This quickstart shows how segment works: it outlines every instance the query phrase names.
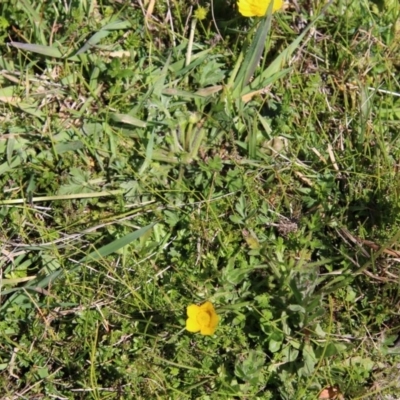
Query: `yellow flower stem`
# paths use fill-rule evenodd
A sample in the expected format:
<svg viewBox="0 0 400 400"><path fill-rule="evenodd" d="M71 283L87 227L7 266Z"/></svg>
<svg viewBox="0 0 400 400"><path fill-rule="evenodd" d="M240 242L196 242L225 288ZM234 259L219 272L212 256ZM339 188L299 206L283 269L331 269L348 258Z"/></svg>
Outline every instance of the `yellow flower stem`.
<svg viewBox="0 0 400 400"><path fill-rule="evenodd" d="M190 34L189 39L186 56L186 64L184 65L188 66L190 64L194 38L195 30L197 22L197 18L193 18L191 22Z"/></svg>

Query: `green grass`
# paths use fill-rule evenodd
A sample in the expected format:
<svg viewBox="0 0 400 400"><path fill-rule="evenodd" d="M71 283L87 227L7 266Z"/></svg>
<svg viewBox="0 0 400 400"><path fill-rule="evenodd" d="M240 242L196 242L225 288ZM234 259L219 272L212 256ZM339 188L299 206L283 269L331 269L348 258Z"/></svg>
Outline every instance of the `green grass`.
<svg viewBox="0 0 400 400"><path fill-rule="evenodd" d="M398 161L400 157L400 6L396 0L368 1L337 0L323 9L322 2L297 1L298 6L261 20L241 18L234 3L214 0L215 27L210 10L195 26L193 42L189 44L191 22L197 7L180 0L155 2L155 9L145 18L149 3L99 0L44 2L31 0L8 0L0 3L0 216L0 395L5 399L250 399L317 399L323 389L336 389L344 399L400 399L399 303L400 182ZM211 300L222 319L213 337L185 331L186 306Z"/></svg>

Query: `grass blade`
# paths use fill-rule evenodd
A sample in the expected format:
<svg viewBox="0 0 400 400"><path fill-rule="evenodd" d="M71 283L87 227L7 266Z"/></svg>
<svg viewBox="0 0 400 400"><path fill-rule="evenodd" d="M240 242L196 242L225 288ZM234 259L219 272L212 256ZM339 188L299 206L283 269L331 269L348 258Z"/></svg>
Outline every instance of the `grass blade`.
<svg viewBox="0 0 400 400"><path fill-rule="evenodd" d="M138 239L144 235L158 223L154 222L140 229L114 241L100 248L95 250L80 260L79 264L68 272L74 272L81 268L82 264L99 260L117 251L123 247ZM64 269L59 269L44 277L38 277L29 282L23 287L5 290L0 293L1 296L14 292L16 292L1 305L0 310L2 311L6 310L9 306L16 303L18 304L22 299L26 297L25 290L29 290L40 291L45 288L59 278L63 276L64 272Z"/></svg>
<svg viewBox="0 0 400 400"><path fill-rule="evenodd" d="M241 66L236 79L234 85L233 95L238 94L249 81L253 75L256 68L259 62L261 57L264 50L266 38L271 27L272 11L273 2L271 2L268 7L267 12L267 17L262 19L255 35L250 45L247 50L246 55Z"/></svg>
<svg viewBox="0 0 400 400"><path fill-rule="evenodd" d="M59 49L54 47L42 45L26 43L18 42L10 42L8 45L19 49L36 53L44 56L56 58L62 58L63 56Z"/></svg>

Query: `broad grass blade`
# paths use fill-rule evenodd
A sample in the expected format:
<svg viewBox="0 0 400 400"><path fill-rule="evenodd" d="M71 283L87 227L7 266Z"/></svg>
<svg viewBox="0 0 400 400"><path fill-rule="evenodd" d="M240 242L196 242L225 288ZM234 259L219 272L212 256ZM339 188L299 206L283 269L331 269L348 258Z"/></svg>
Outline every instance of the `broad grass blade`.
<svg viewBox="0 0 400 400"><path fill-rule="evenodd" d="M44 56L56 58L62 58L63 56L59 49L54 47L42 45L25 43L19 42L10 42L9 45L16 48L23 50L29 51L40 54Z"/></svg>
<svg viewBox="0 0 400 400"><path fill-rule="evenodd" d="M271 2L268 7L267 12L267 17L262 19L255 35L251 43L251 44L247 50L246 55L240 69L237 77L235 81L233 95L235 98L239 94L252 77L261 57L264 50L266 38L271 27L272 11L273 2Z"/></svg>
<svg viewBox="0 0 400 400"><path fill-rule="evenodd" d="M78 55L83 53L88 50L93 46L97 44L103 39L108 36L111 32L107 30L101 30L91 36L89 40L77 51L75 55Z"/></svg>
<svg viewBox="0 0 400 400"><path fill-rule="evenodd" d="M128 114L125 114L113 113L109 115L114 122L135 126L141 128L146 128L147 126L146 122L140 120Z"/></svg>
<svg viewBox="0 0 400 400"><path fill-rule="evenodd" d="M145 234L157 224L157 222L148 225L142 228L125 236L114 241L92 252L83 258L80 262L82 263L95 261L105 257L113 253L126 246L135 240L139 239L141 237Z"/></svg>
<svg viewBox="0 0 400 400"><path fill-rule="evenodd" d="M317 18L307 26L303 32L283 51L271 63L258 77L256 77L250 85L248 83L255 70L262 55L264 48L265 41L271 25L270 5L267 12L267 18L261 21L256 34L251 45L247 51L246 56L241 67L237 78L234 85L233 98L242 97L261 89L286 75L291 69L283 70L284 66L290 59L295 51L299 46L305 36L316 23L324 14L330 3L328 3Z"/></svg>
<svg viewBox="0 0 400 400"><path fill-rule="evenodd" d="M70 270L68 272L74 272L83 266L82 264L99 260L117 251L123 247L138 239L144 235L158 223L154 222L140 229L114 241L100 248L95 250L81 259L78 265ZM0 308L0 311L3 311L13 304L18 304L26 298L25 290L29 290L39 292L43 292L43 289L52 283L58 278L62 277L64 273L64 269L59 269L44 277L39 277L29 282L24 286L19 288L7 289L1 292L0 297L14 292L16 292L2 304Z"/></svg>
<svg viewBox="0 0 400 400"><path fill-rule="evenodd" d="M93 46L97 45L99 42L110 34L112 30L121 30L130 28L131 24L127 21L116 20L116 21L111 22L104 26L97 32L91 36L89 40L77 51L75 55L79 55L88 50Z"/></svg>

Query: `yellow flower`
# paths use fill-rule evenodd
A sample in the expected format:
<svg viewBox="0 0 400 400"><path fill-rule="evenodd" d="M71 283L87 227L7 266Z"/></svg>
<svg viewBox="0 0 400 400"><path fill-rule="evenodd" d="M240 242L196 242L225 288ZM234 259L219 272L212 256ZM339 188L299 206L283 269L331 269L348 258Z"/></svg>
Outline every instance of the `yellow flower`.
<svg viewBox="0 0 400 400"><path fill-rule="evenodd" d="M187 307L187 314L188 318L186 321L186 329L190 332L194 333L199 332L203 335L210 335L214 334L220 318L217 314L211 302L207 301L200 306L192 304Z"/></svg>
<svg viewBox="0 0 400 400"><path fill-rule="evenodd" d="M207 16L207 9L203 7L199 6L195 11L194 13L194 17L200 21L204 20Z"/></svg>
<svg viewBox="0 0 400 400"><path fill-rule="evenodd" d="M281 9L283 6L284 1L283 0L238 0L237 4L240 12L243 16L248 17L258 16L260 17L264 17L271 2L273 1L272 12L273 13Z"/></svg>

